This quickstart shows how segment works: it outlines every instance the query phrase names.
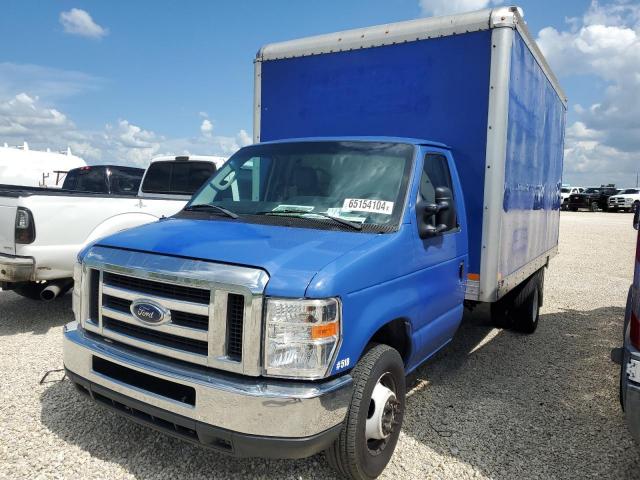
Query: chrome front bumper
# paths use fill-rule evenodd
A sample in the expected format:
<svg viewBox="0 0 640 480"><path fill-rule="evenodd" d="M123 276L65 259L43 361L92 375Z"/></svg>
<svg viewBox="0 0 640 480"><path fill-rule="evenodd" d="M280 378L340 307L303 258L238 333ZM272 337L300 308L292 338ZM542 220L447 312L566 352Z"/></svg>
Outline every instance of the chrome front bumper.
<svg viewBox="0 0 640 480"><path fill-rule="evenodd" d="M13 256L0 254L0 282L8 282L13 283L29 281L33 278L34 267L35 263L33 258Z"/></svg>
<svg viewBox="0 0 640 480"><path fill-rule="evenodd" d="M281 444L288 439L299 442L308 439L324 438L316 446L321 449L336 436L345 417L352 393L352 378L347 375L320 383L310 382L270 380L220 372L204 367L168 360L107 341L78 327L76 321L66 325L64 331L64 364L72 380L93 395L93 389L110 393L113 405L123 405L128 409L139 409L146 415L165 414L232 433L250 437L254 440L259 437L262 443L272 440ZM191 405L107 376L94 370L94 356L151 377L193 388L195 392L195 402ZM282 456L304 456L315 453L306 451L305 455L282 452ZM244 456L256 454L252 452L233 452ZM258 456L280 456L271 454L261 455L258 448Z"/></svg>

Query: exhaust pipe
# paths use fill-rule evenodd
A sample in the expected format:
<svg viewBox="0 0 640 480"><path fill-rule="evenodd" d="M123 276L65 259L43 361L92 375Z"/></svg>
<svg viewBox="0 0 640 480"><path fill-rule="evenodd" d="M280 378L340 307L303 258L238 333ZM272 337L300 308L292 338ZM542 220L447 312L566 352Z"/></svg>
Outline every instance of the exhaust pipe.
<svg viewBox="0 0 640 480"><path fill-rule="evenodd" d="M57 298L61 293L65 293L72 282L71 280L62 280L60 281L55 281L48 283L46 287L42 289L40 293L40 297L42 301L48 302L53 300Z"/></svg>

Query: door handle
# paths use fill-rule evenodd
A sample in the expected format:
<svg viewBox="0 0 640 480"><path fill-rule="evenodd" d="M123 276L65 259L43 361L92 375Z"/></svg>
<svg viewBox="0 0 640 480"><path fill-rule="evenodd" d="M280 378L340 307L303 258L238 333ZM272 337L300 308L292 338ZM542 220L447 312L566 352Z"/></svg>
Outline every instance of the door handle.
<svg viewBox="0 0 640 480"><path fill-rule="evenodd" d="M464 277L464 262L460 262L459 267L459 279L462 281Z"/></svg>

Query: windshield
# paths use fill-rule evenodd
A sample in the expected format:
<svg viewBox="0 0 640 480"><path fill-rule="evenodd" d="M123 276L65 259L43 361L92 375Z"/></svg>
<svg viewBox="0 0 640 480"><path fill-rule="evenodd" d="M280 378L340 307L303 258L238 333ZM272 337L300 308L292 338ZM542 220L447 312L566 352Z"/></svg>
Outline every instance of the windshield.
<svg viewBox="0 0 640 480"><path fill-rule="evenodd" d="M561 192L564 193L569 193L570 191L570 189L568 188L561 188Z"/></svg>
<svg viewBox="0 0 640 480"><path fill-rule="evenodd" d="M640 190L638 189L626 189L620 192L622 194L636 194L640 193Z"/></svg>
<svg viewBox="0 0 640 480"><path fill-rule="evenodd" d="M316 226L318 220L331 223L331 217L362 225L393 225L398 223L403 206L414 149L413 145L376 142L301 142L250 146L239 150L195 195L185 210L201 210L208 205L225 208L249 221L258 217L293 217Z"/></svg>
<svg viewBox="0 0 640 480"><path fill-rule="evenodd" d="M585 191L585 193L600 193L600 189L592 188L587 188Z"/></svg>

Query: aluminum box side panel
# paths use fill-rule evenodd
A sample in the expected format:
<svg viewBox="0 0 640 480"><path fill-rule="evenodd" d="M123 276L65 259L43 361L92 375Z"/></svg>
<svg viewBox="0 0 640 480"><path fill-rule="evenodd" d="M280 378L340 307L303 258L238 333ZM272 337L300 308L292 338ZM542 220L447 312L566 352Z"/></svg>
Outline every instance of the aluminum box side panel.
<svg viewBox="0 0 640 480"><path fill-rule="evenodd" d="M310 56L260 62L260 141L316 136L395 136L421 138L443 142L451 146L465 195L465 205L469 222L470 272L479 272L483 205L490 61L491 53L491 30L384 46Z"/></svg>
<svg viewBox="0 0 640 480"><path fill-rule="evenodd" d="M511 277L532 262L540 262L542 257L549 257L554 254L558 243L563 159L565 118L566 107L520 34L516 32L513 39L511 55L511 69L509 87L509 125L507 134L504 191L500 240L499 281ZM499 293L504 294L509 289L501 288Z"/></svg>

